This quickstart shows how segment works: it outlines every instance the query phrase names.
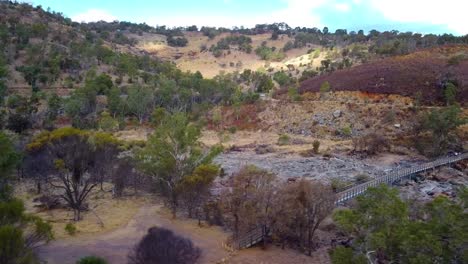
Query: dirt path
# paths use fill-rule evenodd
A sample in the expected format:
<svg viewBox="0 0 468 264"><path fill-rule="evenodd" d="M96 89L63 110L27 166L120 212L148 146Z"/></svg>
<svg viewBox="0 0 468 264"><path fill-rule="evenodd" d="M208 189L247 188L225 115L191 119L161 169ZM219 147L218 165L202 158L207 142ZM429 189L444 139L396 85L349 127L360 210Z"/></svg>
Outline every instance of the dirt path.
<svg viewBox="0 0 468 264"><path fill-rule="evenodd" d="M212 227L208 228L198 227L196 221L181 220L171 220L167 213L162 210L160 205L146 206L142 207L131 221L125 226L109 233L92 237L79 237L54 241L43 247L38 250L40 258L50 264L73 264L83 256L96 255L104 257L112 264L123 264L127 262L127 257L128 253L146 232L149 227L156 226L166 227L181 235L190 238L196 245L202 249L203 255L200 263L216 263L230 254L221 244L227 239L227 234L218 228Z"/></svg>
<svg viewBox="0 0 468 264"><path fill-rule="evenodd" d="M312 257L308 257L296 251L289 249L282 250L278 247L270 245L266 250L255 248L234 252L230 252L223 244L229 235L219 227L199 227L196 221L184 219L180 220L172 220L169 213L160 205L144 205L127 225L108 233L94 236L86 235L54 241L40 248L37 252L41 260L48 264L75 264L77 260L85 256L94 255L104 257L111 264L126 264L128 253L147 231L148 227L157 226L168 228L180 235L190 238L202 251L201 264L221 263L238 264L281 264L286 263L290 264L309 263L326 264L330 263L327 250L318 250Z"/></svg>

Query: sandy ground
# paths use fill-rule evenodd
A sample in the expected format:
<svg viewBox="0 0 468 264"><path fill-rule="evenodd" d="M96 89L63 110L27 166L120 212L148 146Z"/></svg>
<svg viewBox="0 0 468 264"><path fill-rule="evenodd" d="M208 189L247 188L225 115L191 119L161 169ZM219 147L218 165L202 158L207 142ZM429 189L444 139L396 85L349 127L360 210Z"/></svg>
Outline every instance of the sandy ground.
<svg viewBox="0 0 468 264"><path fill-rule="evenodd" d="M283 250L275 246L270 246L266 249L255 248L239 251L233 251L224 244L229 235L219 227L200 227L194 220L173 220L168 212L160 205L146 205L141 207L133 218L128 224L109 233L89 237L74 237L54 241L38 249L38 256L49 264L72 264L82 257L90 255L104 256L111 264L120 264L127 263L127 256L130 251L146 232L149 227L156 226L165 227L180 235L190 238L194 244L202 249L202 256L199 263L231 263L236 264L279 263L330 263L326 249L315 252L313 256L309 257L290 249Z"/></svg>
<svg viewBox="0 0 468 264"><path fill-rule="evenodd" d="M127 225L108 233L91 237L80 237L57 240L50 243L44 246L38 250L39 257L49 264L63 264L74 263L79 258L90 255L97 255L106 258L110 263L114 264L126 263L128 253L147 231L151 226L158 226L168 228L179 234L189 238L198 246L203 250L202 263L214 263L228 256L229 252L224 248L223 243L227 238L227 234L218 228L212 227L208 228L198 227L195 221L182 220L172 220L167 212L163 210L161 205L145 205L139 209L137 213Z"/></svg>

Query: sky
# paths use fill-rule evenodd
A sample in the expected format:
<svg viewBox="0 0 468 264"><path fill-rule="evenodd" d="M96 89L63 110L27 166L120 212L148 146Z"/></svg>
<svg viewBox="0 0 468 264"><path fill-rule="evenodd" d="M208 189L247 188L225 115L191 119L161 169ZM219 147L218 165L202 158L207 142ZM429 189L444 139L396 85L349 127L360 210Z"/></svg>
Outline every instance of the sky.
<svg viewBox="0 0 468 264"><path fill-rule="evenodd" d="M381 31L390 30L397 30L403 32L411 31L425 34L430 33L440 34L445 33L451 33L455 35L468 35L468 0L29 0L35 5L41 5L45 10L49 7L56 12L61 12L66 16L77 22L86 22L102 20L107 21L119 20L140 23L144 22L150 25L185 26L191 25L225 27L242 26L251 27L256 24L280 22L287 22L291 27L301 26L322 28L326 25L332 31L339 29L357 30L361 29L368 31L374 29Z"/></svg>

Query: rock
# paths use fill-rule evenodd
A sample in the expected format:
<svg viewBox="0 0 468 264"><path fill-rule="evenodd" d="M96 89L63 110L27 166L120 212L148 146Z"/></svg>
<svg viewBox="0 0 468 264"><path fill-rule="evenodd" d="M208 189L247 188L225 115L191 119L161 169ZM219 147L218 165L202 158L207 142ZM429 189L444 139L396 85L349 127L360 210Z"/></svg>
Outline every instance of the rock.
<svg viewBox="0 0 468 264"><path fill-rule="evenodd" d="M273 147L270 145L260 145L255 148L255 153L258 154L264 154L271 153L275 151Z"/></svg>
<svg viewBox="0 0 468 264"><path fill-rule="evenodd" d="M394 127L397 128L401 128L401 124L394 124Z"/></svg>
<svg viewBox="0 0 468 264"><path fill-rule="evenodd" d="M341 117L342 113L341 110L337 110L333 112L333 116L334 118L338 118Z"/></svg>

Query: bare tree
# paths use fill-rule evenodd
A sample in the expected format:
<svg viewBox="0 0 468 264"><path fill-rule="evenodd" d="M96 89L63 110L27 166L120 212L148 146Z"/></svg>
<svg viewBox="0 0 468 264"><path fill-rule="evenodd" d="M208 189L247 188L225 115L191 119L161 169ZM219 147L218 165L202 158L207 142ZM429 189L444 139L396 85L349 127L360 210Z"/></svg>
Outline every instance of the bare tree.
<svg viewBox="0 0 468 264"><path fill-rule="evenodd" d="M303 179L303 180L289 184L282 188L278 196L278 207L276 207L276 215L282 215L275 223L274 230L282 240L283 243L288 240L298 241L300 247L306 246L310 256L313 248L312 240L315 232L323 220L330 215L334 207L335 195L330 187L318 182L313 182Z"/></svg>
<svg viewBox="0 0 468 264"><path fill-rule="evenodd" d="M274 220L273 211L273 204L278 182L275 175L266 171L253 166L246 166L233 176L233 180L231 188L221 195L224 210L230 217L230 224L234 232L235 237L253 228L261 227L266 236L270 227Z"/></svg>
<svg viewBox="0 0 468 264"><path fill-rule="evenodd" d="M136 246L129 256L128 264L192 264L197 262L201 254L201 250L192 243L189 239L178 236L168 229L156 227L151 227L148 232Z"/></svg>

